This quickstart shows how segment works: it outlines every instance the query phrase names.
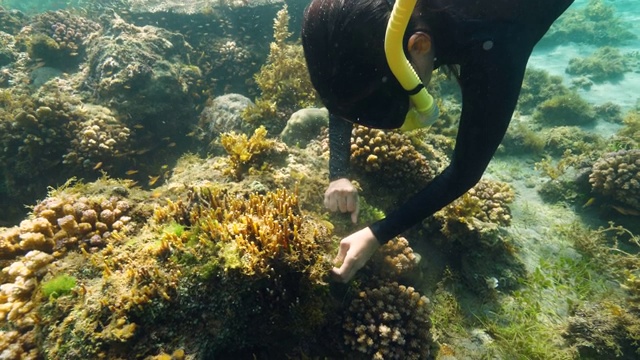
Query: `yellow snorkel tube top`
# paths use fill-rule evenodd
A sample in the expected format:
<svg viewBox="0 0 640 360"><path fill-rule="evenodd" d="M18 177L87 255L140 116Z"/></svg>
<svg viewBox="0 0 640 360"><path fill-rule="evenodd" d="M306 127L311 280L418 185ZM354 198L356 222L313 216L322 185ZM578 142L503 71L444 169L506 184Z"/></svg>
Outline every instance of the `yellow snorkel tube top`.
<svg viewBox="0 0 640 360"><path fill-rule="evenodd" d="M392 72L409 96L413 105L409 110L402 126L400 130L407 131L432 125L438 119L439 113L437 105L433 98L427 91L411 64L405 55L403 47L403 38L417 0L396 0L393 7L387 26L384 45L386 58L389 66Z"/></svg>

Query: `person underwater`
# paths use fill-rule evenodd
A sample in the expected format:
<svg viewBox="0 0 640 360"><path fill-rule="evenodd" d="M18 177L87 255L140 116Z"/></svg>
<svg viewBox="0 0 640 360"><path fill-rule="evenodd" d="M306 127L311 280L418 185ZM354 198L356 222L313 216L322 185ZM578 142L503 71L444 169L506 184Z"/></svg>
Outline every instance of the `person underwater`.
<svg viewBox="0 0 640 360"><path fill-rule="evenodd" d="M383 129L414 129L436 121L438 114L437 104L425 88L434 69L445 67L454 69L462 94L462 108L454 152L450 164L426 186L381 220L353 233L341 240L332 275L337 281L348 282L380 246L434 213L465 193L479 181L503 138L515 109L528 60L534 47L557 18L572 4L572 0L313 0L305 10L302 31L302 44L312 83L330 114L329 129L330 153L329 167L330 183L324 195L324 204L329 210L350 213L352 221L356 224L359 210L357 190L349 179L350 141L353 124Z"/></svg>

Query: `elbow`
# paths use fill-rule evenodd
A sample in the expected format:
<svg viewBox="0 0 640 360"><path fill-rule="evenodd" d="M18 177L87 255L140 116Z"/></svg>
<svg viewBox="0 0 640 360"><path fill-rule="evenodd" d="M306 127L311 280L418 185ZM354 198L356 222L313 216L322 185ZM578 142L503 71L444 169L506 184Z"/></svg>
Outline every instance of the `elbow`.
<svg viewBox="0 0 640 360"><path fill-rule="evenodd" d="M487 166L460 166L452 163L449 168L449 178L451 182L455 184L460 194L464 193L470 189L478 183L482 177Z"/></svg>

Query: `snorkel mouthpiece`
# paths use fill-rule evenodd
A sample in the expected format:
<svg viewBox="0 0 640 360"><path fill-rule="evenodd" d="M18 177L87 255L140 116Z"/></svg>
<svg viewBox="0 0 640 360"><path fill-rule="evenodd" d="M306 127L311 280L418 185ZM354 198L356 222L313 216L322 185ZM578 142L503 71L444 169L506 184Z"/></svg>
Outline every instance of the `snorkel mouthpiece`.
<svg viewBox="0 0 640 360"><path fill-rule="evenodd" d="M437 120L439 113L438 108L433 98L427 91L411 64L404 54L403 45L403 37L417 0L397 0L394 5L388 22L385 37L385 53L388 64L392 72L406 92L409 94L413 106L409 110L405 122L401 128L404 131L411 130L428 126Z"/></svg>

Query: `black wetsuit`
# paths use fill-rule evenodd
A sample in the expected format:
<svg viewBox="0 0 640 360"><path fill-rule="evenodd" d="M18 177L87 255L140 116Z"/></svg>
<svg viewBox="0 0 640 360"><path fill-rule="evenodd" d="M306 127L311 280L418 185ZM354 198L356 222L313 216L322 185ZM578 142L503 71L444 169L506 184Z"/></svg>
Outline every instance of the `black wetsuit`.
<svg viewBox="0 0 640 360"><path fill-rule="evenodd" d="M494 154L506 131L517 102L528 60L534 46L547 31L556 18L563 13L574 0L541 0L533 1L501 0L525 6L529 5L533 10L518 8L520 14L515 18L502 19L477 17L471 18L455 15L461 12L449 11L441 12L429 20L436 58L435 67L451 64L460 65L460 84L462 92L462 110L455 150L449 166L430 183L385 218L371 225L372 232L380 242L384 243L442 208L466 192L479 181ZM332 181L349 175L350 139L352 124L335 116L330 117L330 177ZM480 2L499 4L500 0L475 1L476 6Z"/></svg>

